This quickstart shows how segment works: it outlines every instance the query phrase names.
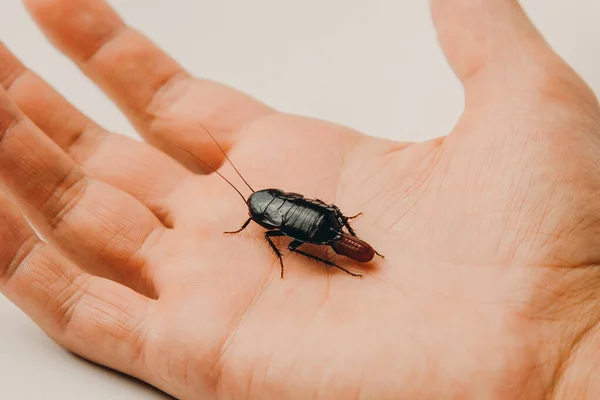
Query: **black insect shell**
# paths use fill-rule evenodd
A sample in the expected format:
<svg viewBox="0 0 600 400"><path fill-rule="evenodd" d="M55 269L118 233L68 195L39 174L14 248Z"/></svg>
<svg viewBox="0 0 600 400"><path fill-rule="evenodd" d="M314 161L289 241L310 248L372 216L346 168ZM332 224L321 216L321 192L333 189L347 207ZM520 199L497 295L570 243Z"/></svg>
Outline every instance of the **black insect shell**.
<svg viewBox="0 0 600 400"><path fill-rule="evenodd" d="M266 189L254 192L248 199L248 205L251 216L255 217L259 217L263 215L270 203L275 199L282 195L284 192L280 190L276 189Z"/></svg>

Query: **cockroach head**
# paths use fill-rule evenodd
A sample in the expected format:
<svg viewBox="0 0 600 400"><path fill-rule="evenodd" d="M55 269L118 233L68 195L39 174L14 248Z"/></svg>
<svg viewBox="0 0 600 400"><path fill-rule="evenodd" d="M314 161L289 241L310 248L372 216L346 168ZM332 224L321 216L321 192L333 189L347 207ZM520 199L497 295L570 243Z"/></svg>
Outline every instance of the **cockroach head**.
<svg viewBox="0 0 600 400"><path fill-rule="evenodd" d="M249 198L247 202L249 210L251 216L259 216L263 215L266 209L276 198L281 196L284 192L278 189L265 189L254 192Z"/></svg>

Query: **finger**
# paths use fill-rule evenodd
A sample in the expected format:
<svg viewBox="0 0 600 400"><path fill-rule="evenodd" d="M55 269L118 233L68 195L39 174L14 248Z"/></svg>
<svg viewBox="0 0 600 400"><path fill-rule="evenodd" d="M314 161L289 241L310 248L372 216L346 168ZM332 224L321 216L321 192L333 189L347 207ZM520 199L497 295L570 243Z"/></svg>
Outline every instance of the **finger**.
<svg viewBox="0 0 600 400"><path fill-rule="evenodd" d="M574 81L574 75L553 51L529 19L517 0L431 0L432 12L440 42L450 64L465 86L468 101L476 102L481 100L479 92L510 93L539 90L540 86L546 88L549 80L561 76Z"/></svg>
<svg viewBox="0 0 600 400"><path fill-rule="evenodd" d="M132 195L146 205L168 226L173 218L164 200L189 173L186 169L170 158L152 147L120 135L108 133L74 107L41 78L23 65L4 45L0 42L0 83L8 92L11 98L24 113L77 163L84 167L91 177L108 183Z"/></svg>
<svg viewBox="0 0 600 400"><path fill-rule="evenodd" d="M441 44L450 63L459 77L463 82L479 73L485 72L486 68L502 65L511 68L521 68L523 59L529 58L534 59L539 52L547 51L547 45L523 11L517 0L431 0L432 13Z"/></svg>
<svg viewBox="0 0 600 400"><path fill-rule="evenodd" d="M15 207L8 201L6 196L0 194L0 241L0 291L29 316L51 337L66 348L84 357L109 367L134 376L140 373L140 355L143 351L145 333L147 329L148 312L152 301L133 291L114 282L86 274L59 254L55 249L39 240Z"/></svg>
<svg viewBox="0 0 600 400"><path fill-rule="evenodd" d="M25 4L41 28L54 44L69 57L116 102L147 141L160 146L165 145L164 138L169 137L176 139L186 133L172 128L168 122L184 115L191 116L205 125L225 142L235 140L230 135L239 132L243 127L272 110L243 93L213 82L192 79L182 67L136 30L126 25L113 9L103 0L26 0ZM209 139L203 135L199 140L208 143Z"/></svg>
<svg viewBox="0 0 600 400"><path fill-rule="evenodd" d="M13 196L26 206L35 221L39 223L40 232L47 233L50 239L92 272L124 283L145 293L151 293L154 288L146 253L149 243L162 233L164 227L151 211L129 195L105 183L91 179L54 143L29 120L21 112L4 91L0 89L0 180Z"/></svg>

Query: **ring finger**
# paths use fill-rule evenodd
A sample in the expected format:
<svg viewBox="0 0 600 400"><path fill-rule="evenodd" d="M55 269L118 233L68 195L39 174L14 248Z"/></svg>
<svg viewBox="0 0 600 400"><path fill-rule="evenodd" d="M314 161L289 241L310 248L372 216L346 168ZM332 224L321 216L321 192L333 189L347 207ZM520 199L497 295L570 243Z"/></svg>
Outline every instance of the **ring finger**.
<svg viewBox="0 0 600 400"><path fill-rule="evenodd" d="M165 229L156 216L144 205L128 194L103 182L93 179L53 142L30 120L21 112L4 90L0 89L0 181L12 196L18 200L38 224L40 233L48 233L48 240L55 243L72 258L93 272L125 284L145 294L155 295L153 275L146 256L147 250Z"/></svg>
<svg viewBox="0 0 600 400"><path fill-rule="evenodd" d="M129 193L147 205L168 227L173 219L171 212L164 200L189 173L184 167L153 147L118 134L108 132L80 112L37 75L22 64L4 45L0 42L0 83L21 110L76 162L83 166L91 177L101 180Z"/></svg>

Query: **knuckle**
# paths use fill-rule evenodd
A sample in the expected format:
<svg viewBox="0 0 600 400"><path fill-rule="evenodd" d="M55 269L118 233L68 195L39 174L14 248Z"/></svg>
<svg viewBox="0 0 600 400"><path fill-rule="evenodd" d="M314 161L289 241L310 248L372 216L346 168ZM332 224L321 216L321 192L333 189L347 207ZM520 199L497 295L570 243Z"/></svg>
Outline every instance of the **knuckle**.
<svg viewBox="0 0 600 400"><path fill-rule="evenodd" d="M87 295L90 281L87 279L80 282L76 279L75 279L69 283L64 290L58 293L53 300L55 307L57 328L60 333L67 333L71 331L77 331L77 328L73 329L73 323L77 307L82 303L82 299Z"/></svg>
<svg viewBox="0 0 600 400"><path fill-rule="evenodd" d="M118 25L104 33L97 41L96 46L93 47L92 50L81 56L80 63L86 65L94 62L96 59L100 57L101 53L115 44L118 49L120 43L127 35L133 31L131 28L125 25Z"/></svg>
<svg viewBox="0 0 600 400"><path fill-rule="evenodd" d="M145 114L148 120L147 124L150 129L156 128L154 122L167 114L170 107L186 94L193 81L191 77L184 71L176 69L167 73L145 105L143 106L141 111Z"/></svg>
<svg viewBox="0 0 600 400"><path fill-rule="evenodd" d="M598 105L597 98L592 89L581 78L576 72L572 70L566 65L562 64L558 66L551 66L541 69L534 77L532 81L533 86L537 93L544 99L564 105L579 107L585 106L597 109Z"/></svg>
<svg viewBox="0 0 600 400"><path fill-rule="evenodd" d="M25 123L26 119L16 116L9 111L5 109L3 104L3 100L0 96L0 147L5 143L6 138L10 137L12 133L16 132L21 125Z"/></svg>
<svg viewBox="0 0 600 400"><path fill-rule="evenodd" d="M33 259L37 258L44 246L43 242L39 241L35 235L32 235L25 239L17 249L13 255L3 268L0 268L0 281L3 285L7 285L10 280L25 266L30 264Z"/></svg>
<svg viewBox="0 0 600 400"><path fill-rule="evenodd" d="M143 364L147 340L148 326L145 318L140 318L137 307L126 304L123 297L110 293L103 288L95 285L95 281L88 275L82 274L69 281L64 290L56 295L49 306L54 308L56 334L61 338L69 339L76 336L82 339L89 345L102 348L102 350L128 361L132 370Z"/></svg>
<svg viewBox="0 0 600 400"><path fill-rule="evenodd" d="M71 169L58 184L50 197L42 207L42 213L47 215L50 228L53 232L57 231L73 210L81 201L87 190L89 183L88 179L77 169Z"/></svg>
<svg viewBox="0 0 600 400"><path fill-rule="evenodd" d="M123 330L126 334L125 338L130 343L131 347L129 358L132 363L136 365L143 365L145 360L145 352L147 344L147 339L148 331L144 322L140 322L136 325L128 326L125 322L121 321L119 325L127 327Z"/></svg>
<svg viewBox="0 0 600 400"><path fill-rule="evenodd" d="M20 80L32 75L32 72L28 69L21 65L18 65L2 79L0 79L0 85L2 85L7 93L11 93L11 90Z"/></svg>
<svg viewBox="0 0 600 400"><path fill-rule="evenodd" d="M84 124L75 134L70 137L68 142L61 144L67 154L76 162L81 165L85 165L88 159L92 157L97 149L101 146L103 141L109 137L109 134L103 128L92 121L91 121Z"/></svg>

